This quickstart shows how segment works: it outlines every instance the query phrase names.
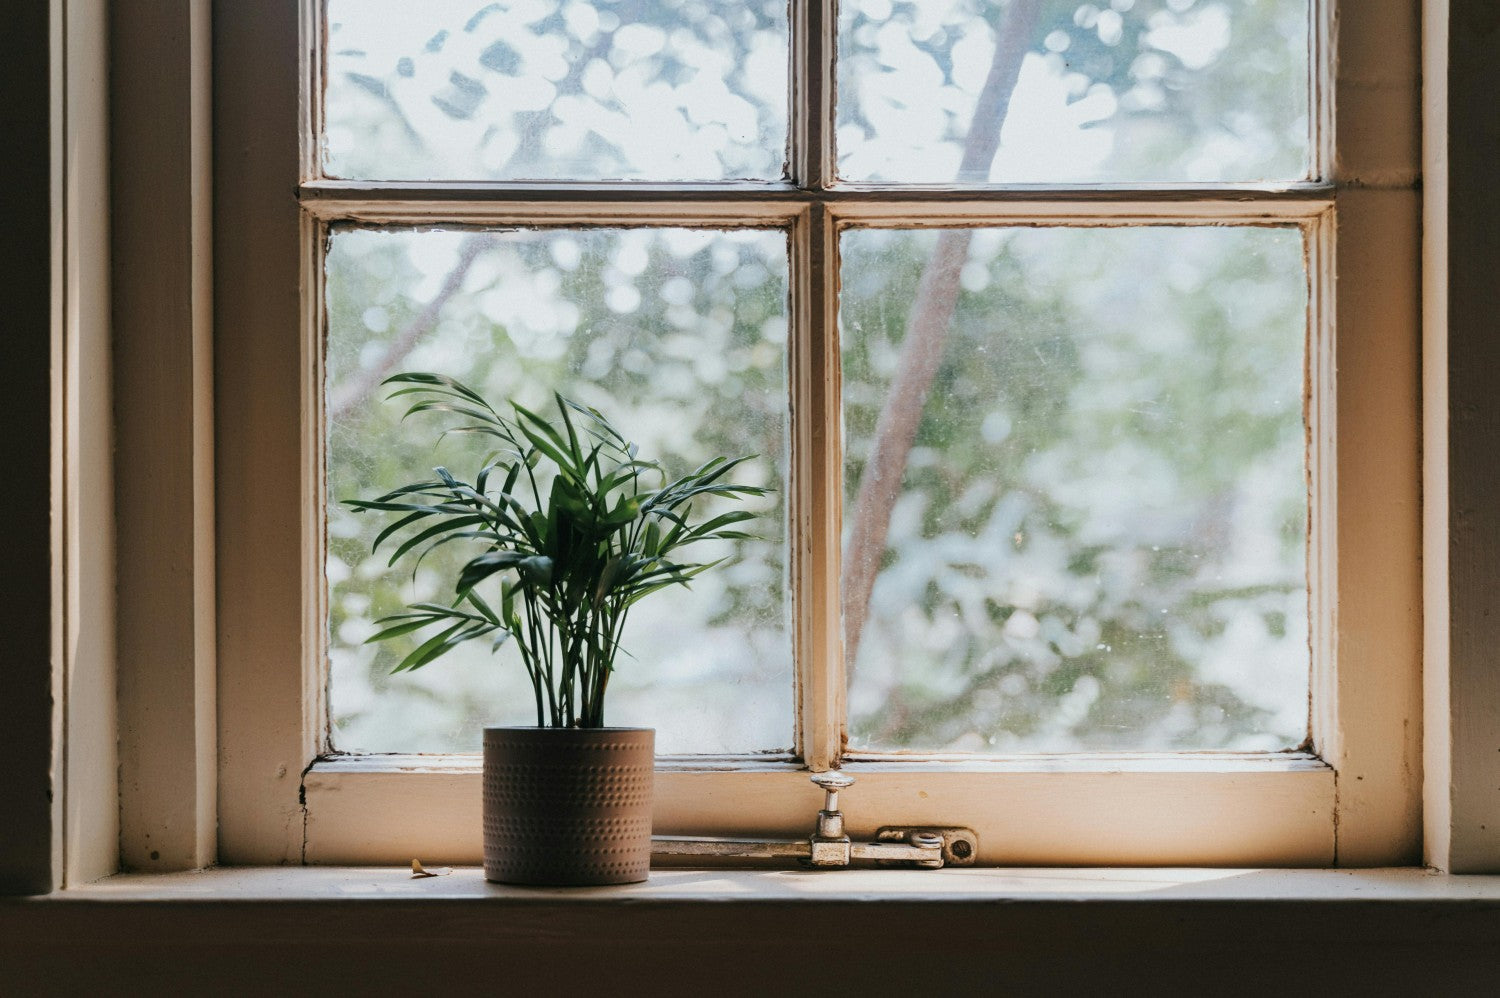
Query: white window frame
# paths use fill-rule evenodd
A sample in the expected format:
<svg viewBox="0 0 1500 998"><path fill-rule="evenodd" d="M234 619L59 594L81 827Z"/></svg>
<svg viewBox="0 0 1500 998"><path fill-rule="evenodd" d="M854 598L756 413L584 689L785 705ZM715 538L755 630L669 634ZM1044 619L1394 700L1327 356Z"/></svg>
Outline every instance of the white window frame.
<svg viewBox="0 0 1500 998"><path fill-rule="evenodd" d="M862 222L945 224L1022 221L1295 222L1310 236L1312 284L1309 406L1312 417L1313 740L1310 752L1260 755L1205 753L944 760L850 758L843 767L860 779L845 807L853 835L890 823L964 824L980 831L980 862L1002 864L1375 866L1416 861L1420 848L1421 577L1418 376L1417 8L1400 0L1316 4L1314 87L1316 183L1226 190L1173 187L962 190L902 187L900 200L870 201L867 185L826 189L832 157L821 116L794 112L793 185L590 185L576 184L360 185L320 181L299 136L316 109L310 4L282 1L215 6L215 340L218 632L218 859L224 863L476 861L480 829L477 761L463 757L323 757L321 392L319 235L330 216L402 223L480 217L494 222L775 223L791 228L795 246L818 243L833 262L839 227ZM793 515L802 544L793 551L803 760L665 759L659 764L656 827L660 833L805 833L818 798L805 776L838 760L842 690L837 623L839 457L836 340L809 331L834 329L836 267L821 268L793 249ZM794 75L794 108L827 108L831 99L832 3L793 3L794 64L824 69Z"/></svg>

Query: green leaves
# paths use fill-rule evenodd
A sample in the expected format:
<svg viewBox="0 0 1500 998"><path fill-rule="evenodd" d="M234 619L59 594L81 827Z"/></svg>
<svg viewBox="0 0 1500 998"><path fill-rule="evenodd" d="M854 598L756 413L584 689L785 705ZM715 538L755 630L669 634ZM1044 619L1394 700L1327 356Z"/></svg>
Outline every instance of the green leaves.
<svg viewBox="0 0 1500 998"><path fill-rule="evenodd" d="M495 437L501 444L469 483L442 467L434 469L435 478L412 483L375 498L343 500L353 510L399 515L375 537L374 550L397 538L389 565L414 554L416 565L437 546L470 543L478 550L457 572L452 606L422 602L383 620L371 643L434 630L393 669L399 672L423 667L464 642L491 634L493 649L514 637L534 689L539 724L602 726L604 695L628 609L648 594L690 581L719 562L685 563L674 551L708 540L732 541L752 536L732 528L756 517L750 510L729 510L695 525L691 506L700 496L739 501L768 494L769 489L732 483L727 475L749 458L716 458L672 481L659 464L638 457L638 449L598 411L554 394L559 417L555 422L512 401L510 417L503 416L478 393L454 379L431 373L406 373L386 380L399 387L390 397L412 400L403 418L434 413L459 420L441 431ZM479 592L492 586L499 593L498 614Z"/></svg>
<svg viewBox="0 0 1500 998"><path fill-rule="evenodd" d="M465 641L502 629L498 619L491 613L477 615L460 610L457 605L449 607L430 603L420 603L411 605L409 613L392 615L376 622L385 628L367 639L367 643L385 640L407 634L438 623L448 624L445 628L425 641L398 663L392 671L396 673L420 668Z"/></svg>
<svg viewBox="0 0 1500 998"><path fill-rule="evenodd" d="M457 593L462 596L469 596L477 585L496 573L510 569L514 570L523 585L546 586L552 581L552 562L550 558L540 555L528 555L519 551L510 550L492 552L478 556L466 564L461 571L456 586Z"/></svg>

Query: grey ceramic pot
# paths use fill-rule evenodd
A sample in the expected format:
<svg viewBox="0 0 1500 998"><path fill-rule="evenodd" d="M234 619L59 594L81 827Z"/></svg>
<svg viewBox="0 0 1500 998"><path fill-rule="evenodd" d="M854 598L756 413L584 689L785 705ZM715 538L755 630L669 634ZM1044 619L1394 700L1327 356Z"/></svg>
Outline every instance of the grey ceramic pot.
<svg viewBox="0 0 1500 998"><path fill-rule="evenodd" d="M502 883L540 885L598 885L640 882L648 878L651 850L654 730L635 728L564 729L529 727L491 727L484 730L483 811L484 833L484 868L486 879Z"/></svg>

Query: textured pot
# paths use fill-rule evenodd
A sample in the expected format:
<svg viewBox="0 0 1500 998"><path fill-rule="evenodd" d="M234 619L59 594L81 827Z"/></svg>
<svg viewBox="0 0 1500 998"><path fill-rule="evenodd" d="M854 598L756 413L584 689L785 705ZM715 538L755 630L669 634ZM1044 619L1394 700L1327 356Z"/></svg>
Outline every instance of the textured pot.
<svg viewBox="0 0 1500 998"><path fill-rule="evenodd" d="M493 727L484 729L483 807L485 879L512 884L549 885L598 885L640 882L648 878L651 850L654 730L635 728L566 729L529 727Z"/></svg>

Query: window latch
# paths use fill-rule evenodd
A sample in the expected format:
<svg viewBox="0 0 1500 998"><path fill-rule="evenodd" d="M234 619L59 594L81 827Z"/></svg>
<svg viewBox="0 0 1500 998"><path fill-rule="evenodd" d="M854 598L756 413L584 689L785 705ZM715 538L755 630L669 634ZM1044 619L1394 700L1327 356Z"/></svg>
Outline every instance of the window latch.
<svg viewBox="0 0 1500 998"><path fill-rule="evenodd" d="M855 778L838 771L813 774L810 780L825 792L824 804L817 814L813 835L804 839L788 840L686 836L653 836L653 856L676 856L757 859L793 858L816 868L847 868L857 861L872 861L879 865L935 869L947 866L973 866L977 857L977 836L971 829L960 827L922 827L888 826L878 829L874 841L852 841L845 831L843 816L838 805L838 794L852 786Z"/></svg>

